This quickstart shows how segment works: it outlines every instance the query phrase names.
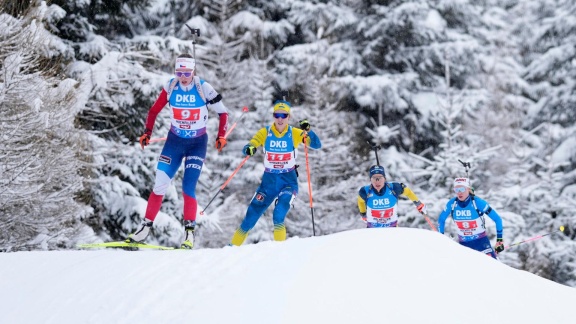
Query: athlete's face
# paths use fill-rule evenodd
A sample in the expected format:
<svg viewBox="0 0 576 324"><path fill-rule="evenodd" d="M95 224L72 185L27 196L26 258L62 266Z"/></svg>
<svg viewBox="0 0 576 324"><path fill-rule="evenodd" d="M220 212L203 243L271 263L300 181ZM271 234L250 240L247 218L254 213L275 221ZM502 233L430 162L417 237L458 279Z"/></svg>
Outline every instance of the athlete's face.
<svg viewBox="0 0 576 324"><path fill-rule="evenodd" d="M455 188L454 186L454 191L457 197L460 201L463 201L467 199L469 195L470 192L468 187L462 186L456 186Z"/></svg>
<svg viewBox="0 0 576 324"><path fill-rule="evenodd" d="M384 186L385 181L385 177L383 175L379 174L376 174L371 177L371 183L374 188L378 190L381 190Z"/></svg>
<svg viewBox="0 0 576 324"><path fill-rule="evenodd" d="M277 130L281 132L283 131L288 124L290 119L290 117L289 113L283 110L276 110L273 115L274 120L274 124Z"/></svg>
<svg viewBox="0 0 576 324"><path fill-rule="evenodd" d="M192 82L192 79L194 75L194 71L193 69L179 68L175 70L175 75L178 80L182 85L187 86Z"/></svg>

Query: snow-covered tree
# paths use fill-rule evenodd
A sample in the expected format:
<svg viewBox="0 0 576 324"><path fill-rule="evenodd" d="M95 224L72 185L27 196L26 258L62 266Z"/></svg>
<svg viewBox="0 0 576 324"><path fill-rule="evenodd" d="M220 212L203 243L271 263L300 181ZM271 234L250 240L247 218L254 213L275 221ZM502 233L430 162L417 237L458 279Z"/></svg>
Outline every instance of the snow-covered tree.
<svg viewBox="0 0 576 324"><path fill-rule="evenodd" d="M78 197L83 189L83 179L81 173L87 147L82 133L74 127L75 115L78 110L78 100L75 93L77 82L62 75L61 62L69 60L71 55L70 48L48 32L43 26L62 17L63 12L56 7L43 4L34 4L22 12L19 19L0 11L0 24L2 28L0 35L0 131L0 250L7 251L42 249L71 248L78 237L90 237L92 231L80 221L90 210L79 201Z"/></svg>

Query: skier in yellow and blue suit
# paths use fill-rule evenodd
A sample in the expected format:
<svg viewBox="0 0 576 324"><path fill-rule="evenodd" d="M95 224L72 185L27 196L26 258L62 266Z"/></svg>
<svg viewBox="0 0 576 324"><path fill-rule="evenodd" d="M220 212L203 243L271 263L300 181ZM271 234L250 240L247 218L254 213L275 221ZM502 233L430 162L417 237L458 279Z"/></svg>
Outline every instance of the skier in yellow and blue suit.
<svg viewBox="0 0 576 324"><path fill-rule="evenodd" d="M384 167L379 165L373 165L369 170L371 185L361 187L359 190L359 195L357 200L362 219L366 224L368 228L385 227L397 227L398 219L397 207L399 195L404 195L412 201L420 213L427 214L427 210L425 204L421 202L413 191L402 183L394 182L386 182L386 179Z"/></svg>
<svg viewBox="0 0 576 324"><path fill-rule="evenodd" d="M306 119L299 122L300 129L289 126L291 104L286 101L278 101L274 103L273 112L274 124L260 129L243 149L243 154L251 156L255 154L258 147L263 145L264 151L264 164L265 168L261 183L253 197L247 210L245 217L231 239L231 245L240 246L246 238L249 231L253 228L260 217L275 199L278 199L273 212L274 241L284 241L286 237L286 229L284 223L285 218L290 208L291 203L298 193L298 185L296 167L297 147L305 141L306 145L314 149L321 149L320 139L310 128L310 124Z"/></svg>

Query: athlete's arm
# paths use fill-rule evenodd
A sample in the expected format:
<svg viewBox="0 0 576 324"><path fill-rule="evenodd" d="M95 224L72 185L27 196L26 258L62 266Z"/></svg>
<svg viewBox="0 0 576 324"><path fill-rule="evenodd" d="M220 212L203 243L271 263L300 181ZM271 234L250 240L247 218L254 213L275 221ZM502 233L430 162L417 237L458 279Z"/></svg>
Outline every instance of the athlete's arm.
<svg viewBox="0 0 576 324"><path fill-rule="evenodd" d="M483 212L495 222L497 234L497 238L502 238L503 232L503 223L502 219L496 211L490 207L488 203L482 199L476 197L475 199L478 209Z"/></svg>
<svg viewBox="0 0 576 324"><path fill-rule="evenodd" d="M148 113L146 121L145 126L146 129L153 130L155 122L157 116L160 112L165 106L168 103L167 92L164 88L162 90L155 102L150 109Z"/></svg>
<svg viewBox="0 0 576 324"><path fill-rule="evenodd" d="M228 120L229 116L226 108L222 101L222 97L209 83L205 81L201 83L202 90L206 97L207 105L212 109L218 113L220 119L219 120L218 137L224 137L226 133L228 124Z"/></svg>
<svg viewBox="0 0 576 324"><path fill-rule="evenodd" d="M364 187L361 187L359 190L357 200L358 207L361 214L365 214L367 210L366 206L367 194Z"/></svg>
<svg viewBox="0 0 576 324"><path fill-rule="evenodd" d="M311 130L306 134L308 134L306 139L308 147L312 148L313 149L320 149L321 147L321 142L319 138L315 132ZM293 127L292 126L293 142L296 149L303 141L305 134L303 130Z"/></svg>
<svg viewBox="0 0 576 324"><path fill-rule="evenodd" d="M267 129L265 128L261 128L252 138L249 142L249 144L255 147L258 147L264 145L267 137Z"/></svg>
<svg viewBox="0 0 576 324"><path fill-rule="evenodd" d="M446 205L444 209L439 216L438 221L438 227L437 225L438 231L439 233L444 234L445 224L445 223L447 219L450 214L451 206L450 202L452 201L450 200L449 200Z"/></svg>

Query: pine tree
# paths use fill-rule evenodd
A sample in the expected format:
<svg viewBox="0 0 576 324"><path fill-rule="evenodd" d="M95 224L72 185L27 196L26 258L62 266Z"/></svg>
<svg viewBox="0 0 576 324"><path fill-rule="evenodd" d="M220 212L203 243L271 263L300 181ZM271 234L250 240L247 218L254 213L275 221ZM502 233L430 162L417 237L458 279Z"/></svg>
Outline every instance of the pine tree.
<svg viewBox="0 0 576 324"><path fill-rule="evenodd" d="M82 170L85 146L82 133L74 128L74 115L78 108L78 99L75 93L76 82L62 77L61 63L69 58L70 49L46 30L43 25L56 18L60 12L52 7L42 4L29 6L18 19L0 12L0 23L3 27L0 37L0 60L3 72L0 79L0 127L2 138L0 145L0 251L70 248L79 237L91 237L91 231L79 221L88 214L88 208L79 201L78 197L83 189Z"/></svg>

